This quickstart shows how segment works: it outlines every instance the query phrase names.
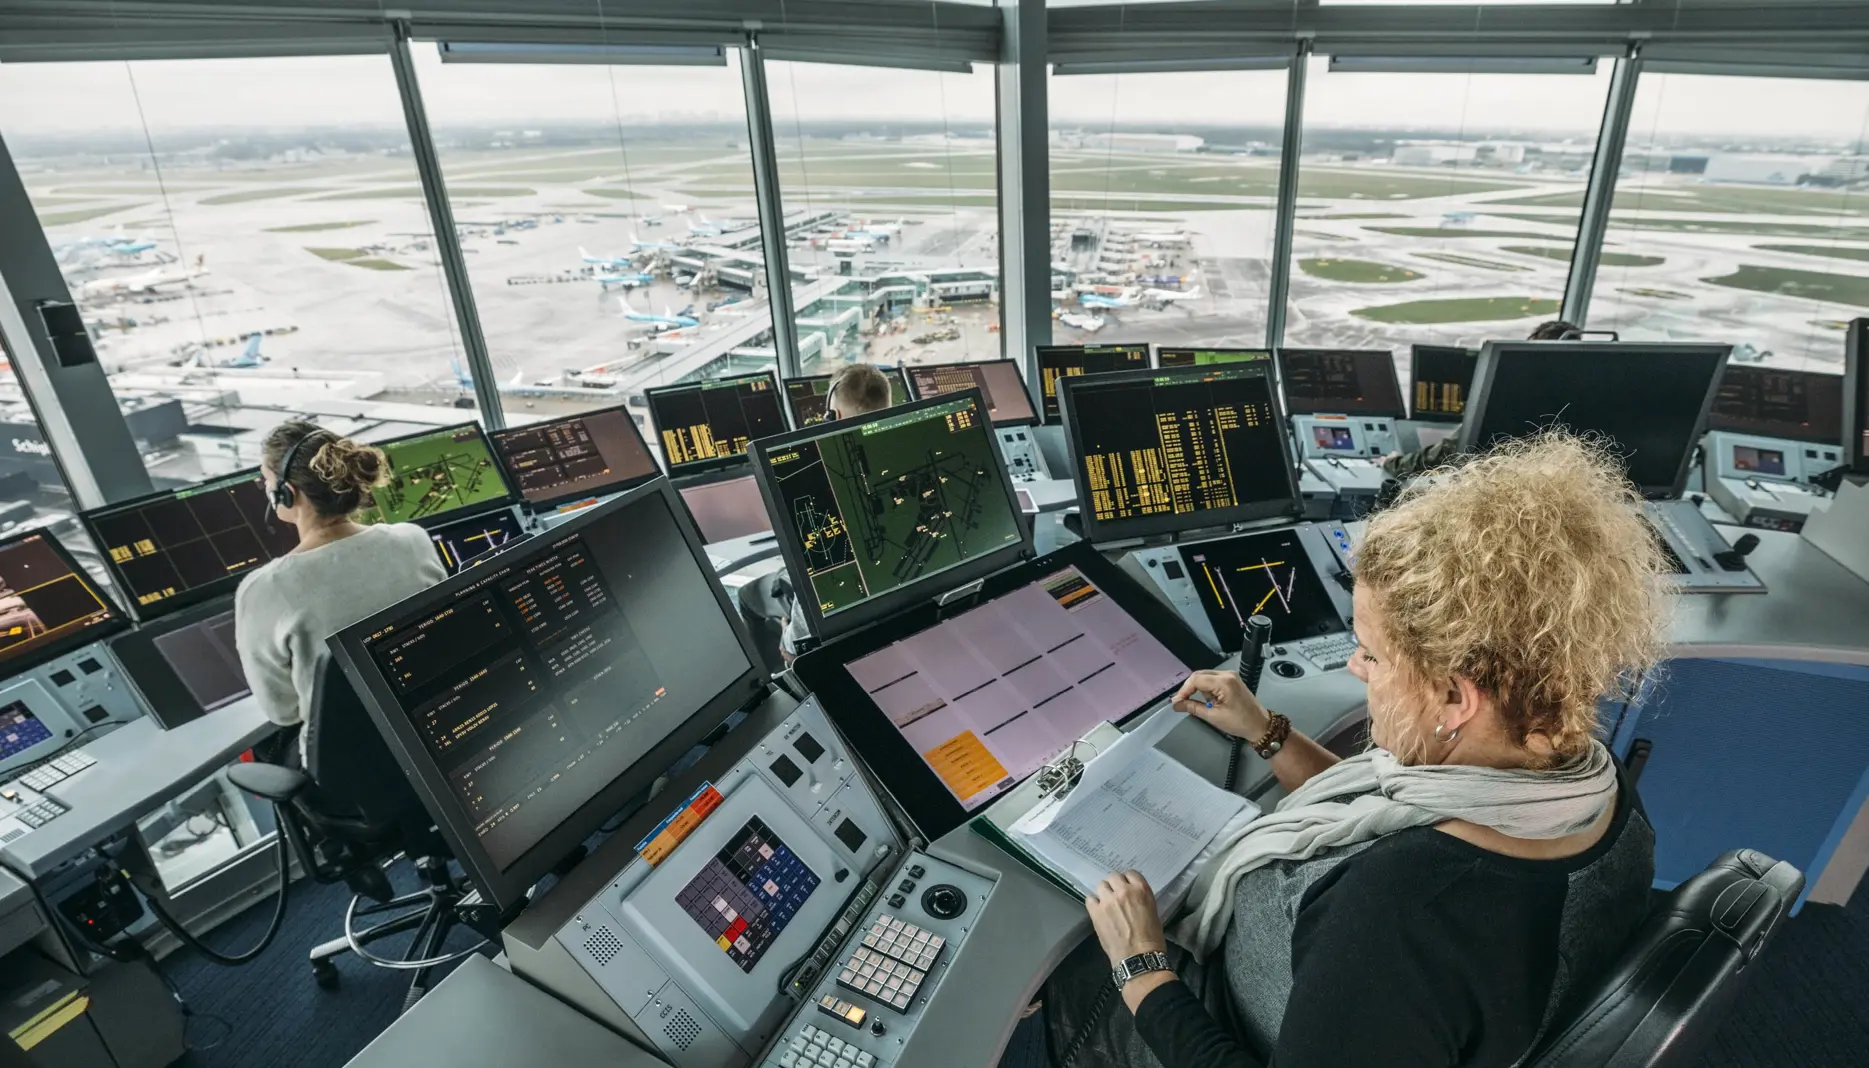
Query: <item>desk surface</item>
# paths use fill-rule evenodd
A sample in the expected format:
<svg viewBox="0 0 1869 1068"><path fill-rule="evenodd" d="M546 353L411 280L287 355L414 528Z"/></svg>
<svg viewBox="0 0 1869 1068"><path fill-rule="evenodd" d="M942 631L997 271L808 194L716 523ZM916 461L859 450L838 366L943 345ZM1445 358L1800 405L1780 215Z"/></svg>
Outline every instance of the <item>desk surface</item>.
<svg viewBox="0 0 1869 1068"><path fill-rule="evenodd" d="M0 862L28 878L38 878L100 840L133 824L136 819L208 776L275 729L250 696L172 730L161 730L151 717L136 720L81 748L98 763L50 788L47 792L69 808L68 812L0 850Z"/></svg>
<svg viewBox="0 0 1869 1068"><path fill-rule="evenodd" d="M1796 534L1722 526L1719 532L1731 542L1745 533L1757 534L1761 542L1746 560L1768 587L1765 594L1695 594L1678 596L1672 633L1676 656L1740 656L1869 664L1869 585Z"/></svg>

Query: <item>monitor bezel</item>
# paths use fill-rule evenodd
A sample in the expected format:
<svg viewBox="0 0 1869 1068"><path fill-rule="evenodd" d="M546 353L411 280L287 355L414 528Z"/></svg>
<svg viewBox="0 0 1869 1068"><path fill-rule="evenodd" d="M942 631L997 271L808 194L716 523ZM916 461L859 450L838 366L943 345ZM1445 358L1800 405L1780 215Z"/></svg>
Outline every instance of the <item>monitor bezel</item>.
<svg viewBox="0 0 1869 1068"><path fill-rule="evenodd" d="M503 483L506 493L500 498L488 499L460 509L402 521L382 520L381 522L409 522L427 529L438 524L471 517L516 504L520 498L505 467L484 426L476 420L438 426L365 443L383 451L388 459L387 447L418 438L470 428L478 434ZM391 460L390 471L394 476L394 466ZM362 511L365 506L361 502L357 511ZM371 503L375 503L373 489Z"/></svg>
<svg viewBox="0 0 1869 1068"><path fill-rule="evenodd" d="M1297 520L1302 517L1302 501L1290 436L1285 430L1287 420L1272 361L1250 360L1227 364L1142 370L1068 378L1060 381L1060 398L1067 446L1074 466L1070 475L1075 485L1083 539L1102 544L1194 530L1203 530L1271 519ZM1282 468L1287 476L1288 497L1229 508L1098 521L1089 505L1081 424L1076 414L1076 380L1085 380L1097 388L1154 380L1167 376L1192 379L1251 368L1262 369L1271 400L1274 434L1279 444Z"/></svg>
<svg viewBox="0 0 1869 1068"><path fill-rule="evenodd" d="M1393 351L1387 350L1297 346L1281 347L1273 350L1278 379L1279 391L1287 409L1286 416L1337 414L1398 420L1407 418L1408 405L1395 364ZM1388 375L1399 408L1382 408L1366 407L1360 410L1319 408L1301 411L1292 407L1285 392L1287 377L1283 359L1286 353L1301 354L1339 354L1383 356Z"/></svg>
<svg viewBox="0 0 1869 1068"><path fill-rule="evenodd" d="M1483 445L1475 441L1490 403L1490 389L1501 357L1521 355L1532 359L1575 357L1582 354L1640 350L1673 352L1684 355L1718 353L1718 362L1701 399L1698 419L1669 486L1645 485L1629 480L1645 498L1665 500L1679 498L1706 428L1711 408L1733 346L1709 343L1538 341L1490 341L1484 343L1475 373L1470 403L1466 406L1457 438L1459 453L1470 454Z"/></svg>
<svg viewBox="0 0 1869 1068"><path fill-rule="evenodd" d="M662 471L656 459L656 453L643 438L641 429L626 402L568 416L490 431L487 435L493 449L495 459L515 496L520 509L529 516L553 511L565 504L629 490L662 476ZM617 411L627 418L632 430L651 462L650 472L600 489L563 493L535 502L527 499L502 447L503 436L537 429L544 426L569 422Z"/></svg>
<svg viewBox="0 0 1869 1068"><path fill-rule="evenodd" d="M983 418L997 479L1021 538L935 575L923 576L825 617L812 596L794 597L795 610L802 613L811 634L822 642L872 623L915 603L933 599L938 593L959 588L1032 555L1032 530L1021 509L992 425ZM748 453L753 456L753 473L770 518L782 516L778 496L769 474L768 455L807 440L848 431L883 418L899 418L906 414L959 400L971 400L977 412L984 418L987 406L977 386L966 390L932 396L861 417L820 424L754 442ZM775 518L772 529L788 571L802 589L810 582L801 545L795 529Z"/></svg>
<svg viewBox="0 0 1869 1068"><path fill-rule="evenodd" d="M1018 360L1007 358L989 360L955 361L912 365L916 367L981 367L992 364L1008 364L1012 366L1026 396L1032 415L1028 418L997 420L988 419L994 429L1036 426L1040 424L1042 405L1034 401L1032 395L1032 383L1027 381ZM916 386L914 376L909 373L911 366L903 366L902 370L907 381L910 394L915 401L927 400L938 396L954 396L966 391L955 391L951 393L922 396ZM973 389L978 392L978 386Z"/></svg>
<svg viewBox="0 0 1869 1068"><path fill-rule="evenodd" d="M1221 364L1204 365L1192 364L1187 366L1228 366L1233 364L1263 361L1276 363L1275 349L1268 347L1165 345L1154 346L1153 368L1160 370L1184 370L1184 367L1168 367L1161 362L1161 355L1166 352L1216 352L1251 353L1256 355L1243 359L1226 361Z"/></svg>
<svg viewBox="0 0 1869 1068"><path fill-rule="evenodd" d="M1860 475L1869 475L1869 442L1865 442L1865 431L1869 431L1869 399L1863 395L1869 388L1869 317L1858 317L1848 324L1845 349L1843 440L1844 465L1849 472Z"/></svg>
<svg viewBox="0 0 1869 1068"><path fill-rule="evenodd" d="M216 599L195 604L179 612L169 614L153 624L147 623L118 635L110 643L110 648L131 687L141 698L151 717L165 730L173 729L212 713L201 705L178 672L156 646L156 640L234 610L233 595L225 594Z"/></svg>
<svg viewBox="0 0 1869 1068"><path fill-rule="evenodd" d="M1761 428L1728 425L1716 410L1709 409L1706 431L1718 431L1813 444L1834 444L1837 438L1781 423ZM1745 374L1757 373L1793 375L1803 378L1807 384L1812 380L1825 379L1835 380L1840 391L1847 391L1847 384L1841 376L1828 372L1777 367L1760 364L1736 364L1729 360L1722 372L1722 387L1727 375L1735 372ZM1847 425L1843 411L1838 410L1839 428ZM1718 388L1714 396L1717 404Z"/></svg>
<svg viewBox="0 0 1869 1068"><path fill-rule="evenodd" d="M1404 397L1409 410L1408 420L1416 422L1457 427L1463 420L1465 407L1461 415L1449 415L1437 412L1422 414L1415 409L1414 387L1418 381L1417 369L1420 352L1425 349L1470 353L1475 362L1475 379L1477 375L1477 362L1480 350L1456 345L1413 344L1410 351L1411 373L1408 390ZM1471 389L1474 378L1469 378L1467 394L1471 397Z"/></svg>
<svg viewBox="0 0 1869 1068"><path fill-rule="evenodd" d="M181 487L155 491L119 502L81 511L79 516L87 535L98 549L102 563L115 587L125 597L123 608L135 621L147 623L232 592L250 574L265 566L265 562L245 571L223 577L148 605L138 605L130 583L109 554L106 542L97 525L98 519L110 517L211 485L235 482L245 476L260 484L262 498L266 497L264 482L258 466ZM265 514L267 521L285 527L293 526L278 519L275 509L268 499Z"/></svg>
<svg viewBox="0 0 1869 1068"><path fill-rule="evenodd" d="M781 388L784 392L787 418L790 429L797 430L817 425L802 423L794 406L790 387L793 383L829 380L835 377L835 372L781 377ZM876 367L881 373L894 376L895 383L899 385L905 399L915 399L906 374L900 365ZM896 407L892 400L890 407Z"/></svg>
<svg viewBox="0 0 1869 1068"><path fill-rule="evenodd" d="M1061 352L1082 353L1094 349L1140 350L1143 360L1143 367L1152 369L1155 365L1154 344L1145 342L1117 342L1103 344L1033 345L1033 368L1037 375L1035 386L1038 402L1037 409L1041 425L1051 426L1060 425L1062 417L1061 405L1055 394L1050 398L1051 404L1058 410L1055 414L1046 407L1046 398L1043 387L1044 355L1048 352ZM1092 372L1101 374L1115 372Z"/></svg>
<svg viewBox="0 0 1869 1068"><path fill-rule="evenodd" d="M530 887L550 872L634 796L649 787L671 764L735 712L767 692L767 674L743 624L717 580L691 520L665 477L620 495L576 515L544 536L530 540L500 566L470 568L328 637L327 646L361 699L389 749L466 874L503 913L523 904ZM489 585L506 576L526 560L584 532L590 526L651 497L661 498L741 647L748 666L683 723L652 746L646 754L502 870L480 845L472 818L455 797L408 717L396 711L401 705L364 644L366 638L391 621L434 610L469 589Z"/></svg>
<svg viewBox="0 0 1869 1068"><path fill-rule="evenodd" d="M776 371L771 369L687 382L680 382L648 387L643 390L644 404L651 430L657 444L655 452L661 455L663 471L672 479L727 469L747 462L750 450L727 457L690 461L680 465L674 464L661 444L659 420L656 415L656 397L676 391L683 391L764 377L777 393L781 422L790 427L789 401Z"/></svg>
<svg viewBox="0 0 1869 1068"><path fill-rule="evenodd" d="M969 817L1007 796L1005 792L971 811L963 807L844 666L850 662L926 630L950 617L1013 591L1064 567L1075 567L1193 671L1215 668L1225 658L1208 646L1176 612L1088 542L1073 542L1041 557L1030 558L985 579L979 592L964 604L946 608L929 601L862 632L843 637L800 655L793 665L797 675L868 767L891 769L882 782L920 832L931 841L963 825ZM1157 705L1171 689L1132 710L1119 724Z"/></svg>
<svg viewBox="0 0 1869 1068"><path fill-rule="evenodd" d="M0 537L0 557L12 546L32 537L39 537L49 544L61 563L82 581L108 610L108 619L91 628L68 635L20 655L18 659L8 661L0 660L0 681L14 678L78 649L103 641L130 629L131 621L124 609L51 531L42 527Z"/></svg>

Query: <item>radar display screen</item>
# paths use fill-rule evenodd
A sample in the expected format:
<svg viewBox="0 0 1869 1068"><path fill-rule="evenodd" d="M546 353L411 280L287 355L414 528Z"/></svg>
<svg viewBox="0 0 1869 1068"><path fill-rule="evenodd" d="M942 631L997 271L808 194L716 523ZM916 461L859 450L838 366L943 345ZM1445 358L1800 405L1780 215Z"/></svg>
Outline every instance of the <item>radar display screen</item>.
<svg viewBox="0 0 1869 1068"><path fill-rule="evenodd" d="M277 519L258 471L247 471L185 488L165 491L85 513L83 517L112 574L139 616L146 621L230 590L247 573L298 546L297 528Z"/></svg>
<svg viewBox="0 0 1869 1068"><path fill-rule="evenodd" d="M1045 424L1056 424L1061 417L1057 394L1057 381L1065 377L1149 368L1149 353L1147 344L1120 344L1101 346L1040 346L1035 349L1041 384L1042 408Z"/></svg>
<svg viewBox="0 0 1869 1068"><path fill-rule="evenodd" d="M1271 351L1262 349L1218 349L1162 348L1157 353L1159 368L1170 368L1204 366L1259 360L1269 360L1272 356Z"/></svg>
<svg viewBox="0 0 1869 1068"><path fill-rule="evenodd" d="M834 375L822 374L785 379L787 402L792 414L793 427L800 428L824 421L827 416L831 383ZM904 373L898 368L879 368L889 382L892 406L901 405L911 399Z"/></svg>
<svg viewBox="0 0 1869 1068"><path fill-rule="evenodd" d="M1278 349L1277 360L1288 415L1307 415L1320 413L1365 415L1401 418L1405 413L1393 356L1387 351L1361 350Z"/></svg>
<svg viewBox="0 0 1869 1068"><path fill-rule="evenodd" d="M677 895L677 902L741 971L750 974L819 885L821 879L759 818L753 816L705 865Z"/></svg>
<svg viewBox="0 0 1869 1068"><path fill-rule="evenodd" d="M1443 346L1414 345L1411 357L1411 375L1413 395L1412 418L1419 421L1458 424L1462 419L1479 358L1478 350Z"/></svg>
<svg viewBox="0 0 1869 1068"><path fill-rule="evenodd" d="M437 527L428 533L449 575L454 575L526 536L519 522L510 510L503 510Z"/></svg>
<svg viewBox="0 0 1869 1068"><path fill-rule="evenodd" d="M469 508L487 508L511 502L513 494L493 453L491 444L478 424L468 423L376 443L388 459L388 481L374 490L372 498L352 517L366 525L385 522L423 522Z"/></svg>
<svg viewBox="0 0 1869 1068"><path fill-rule="evenodd" d="M1279 530L1181 546L1179 552L1215 635L1224 650L1238 650L1243 642L1244 621L1257 613L1272 619L1271 641L1276 644L1344 631L1345 625L1294 530Z"/></svg>
<svg viewBox="0 0 1869 1068"><path fill-rule="evenodd" d="M757 471L782 535L797 554L821 616L830 617L891 591L926 579L1023 540L1021 523L979 396L971 394L874 414L865 420L823 424L825 432L764 446Z"/></svg>
<svg viewBox="0 0 1869 1068"><path fill-rule="evenodd" d="M542 508L567 501L624 490L647 481L660 473L632 415L622 406L492 432L490 438L527 505Z"/></svg>
<svg viewBox="0 0 1869 1068"><path fill-rule="evenodd" d="M1708 429L1827 444L1837 443L1842 436L1843 378L1838 375L1815 372L1727 364L1709 416Z"/></svg>
<svg viewBox="0 0 1869 1068"><path fill-rule="evenodd" d="M0 541L0 676L8 676L124 628L125 620L59 542L36 531Z"/></svg>
<svg viewBox="0 0 1869 1068"><path fill-rule="evenodd" d="M650 418L671 477L740 464L750 442L788 430L776 381L770 372L762 372L644 390Z"/></svg>
<svg viewBox="0 0 1869 1068"><path fill-rule="evenodd" d="M990 420L994 427L1030 425L1037 421L1023 377L1011 359L980 362L914 366L905 369L917 400L978 388L985 400Z"/></svg>

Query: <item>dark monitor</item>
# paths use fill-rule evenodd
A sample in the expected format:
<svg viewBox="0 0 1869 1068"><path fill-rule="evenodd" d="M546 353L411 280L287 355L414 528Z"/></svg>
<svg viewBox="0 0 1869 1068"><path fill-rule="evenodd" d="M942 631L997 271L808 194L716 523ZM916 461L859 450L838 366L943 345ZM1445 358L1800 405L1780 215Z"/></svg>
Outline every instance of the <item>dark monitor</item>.
<svg viewBox="0 0 1869 1068"><path fill-rule="evenodd" d="M335 634L328 643L467 873L501 911L520 902L528 889L728 716L765 692L765 675L670 484L660 479L582 512L551 531Z"/></svg>
<svg viewBox="0 0 1869 1068"><path fill-rule="evenodd" d="M1145 344L1116 344L1099 346L1038 346L1035 350L1041 387L1041 399L1044 423L1056 425L1061 417L1057 397L1057 381L1063 377L1149 368L1149 346Z"/></svg>
<svg viewBox="0 0 1869 1068"><path fill-rule="evenodd" d="M786 396L794 428L800 428L823 421L827 417L832 374L821 374L784 379ZM889 382L892 406L903 404L911 399L906 378L900 368L879 368Z"/></svg>
<svg viewBox="0 0 1869 1068"><path fill-rule="evenodd" d="M1851 321L1846 339L1843 444L1846 467L1855 473L1869 475L1869 316Z"/></svg>
<svg viewBox="0 0 1869 1068"><path fill-rule="evenodd" d="M251 693L238 653L233 607L227 597L179 611L112 640L111 649L156 721L163 729L172 729L234 702Z"/></svg>
<svg viewBox="0 0 1869 1068"><path fill-rule="evenodd" d="M1157 353L1157 366L1163 369L1223 364L1259 360L1271 360L1272 350L1263 349L1183 348L1158 348Z"/></svg>
<svg viewBox="0 0 1869 1068"><path fill-rule="evenodd" d="M104 639L126 628L128 621L56 539L37 530L0 539L0 678L10 677L89 643Z"/></svg>
<svg viewBox="0 0 1869 1068"><path fill-rule="evenodd" d="M373 498L354 515L357 521L366 525L384 522L415 522L427 526L461 511L486 511L515 502L515 497L484 430L475 422L413 433L374 444L388 457L388 481L373 491Z"/></svg>
<svg viewBox="0 0 1869 1068"><path fill-rule="evenodd" d="M1483 347L1459 439L1460 452L1479 452L1497 440L1529 435L1556 423L1580 433L1600 434L1615 442L1627 465L1628 477L1645 496L1665 499L1679 496L1731 347L1726 345L1700 344L1494 341Z"/></svg>
<svg viewBox="0 0 1869 1068"><path fill-rule="evenodd" d="M542 512L562 503L625 490L657 477L661 473L635 421L625 405L558 419L495 431L490 436L499 459L528 509Z"/></svg>
<svg viewBox="0 0 1869 1068"><path fill-rule="evenodd" d="M1023 426L1034 425L1037 420L1025 383L1016 364L1011 359L965 363L911 366L904 369L908 376L912 391L918 400L978 388L985 402L993 427Z"/></svg>
<svg viewBox="0 0 1869 1068"><path fill-rule="evenodd" d="M1300 505L1294 469L1268 360L1225 365L1136 372L1064 380L1061 393L1084 537L1097 543L1296 514Z"/></svg>
<svg viewBox="0 0 1869 1068"><path fill-rule="evenodd" d="M883 616L901 606L971 581L1018 559L1026 550L1023 520L980 393L972 391L938 396L856 419L827 423L753 444L754 468L811 633L825 639Z"/></svg>
<svg viewBox="0 0 1869 1068"><path fill-rule="evenodd" d="M771 531L772 522L756 480L749 474L707 482L692 482L681 487L680 492L707 545Z"/></svg>
<svg viewBox="0 0 1869 1068"><path fill-rule="evenodd" d="M1479 357L1478 350L1447 346L1413 345L1411 357L1412 402L1411 417L1417 421L1450 424L1460 423L1469 397Z"/></svg>
<svg viewBox="0 0 1869 1068"><path fill-rule="evenodd" d="M428 532L437 552L449 575L453 575L486 559L526 537L526 533L515 515L509 510L504 509L435 527Z"/></svg>
<svg viewBox="0 0 1869 1068"><path fill-rule="evenodd" d="M750 441L786 432L787 426L776 379L770 371L652 388L644 391L652 429L660 442L668 474L672 477L742 465Z"/></svg>
<svg viewBox="0 0 1869 1068"><path fill-rule="evenodd" d="M1708 419L1707 429L1834 445L1842 436L1843 376L1818 372L1729 364L1724 371Z"/></svg>
<svg viewBox="0 0 1869 1068"><path fill-rule="evenodd" d="M1389 351L1366 350L1280 349L1275 353L1288 416L1324 413L1364 415L1401 418L1406 414L1393 356Z"/></svg>
<svg viewBox="0 0 1869 1068"><path fill-rule="evenodd" d="M1222 650L1237 650L1243 646L1244 621L1254 615L1264 615L1272 621L1271 643L1278 644L1344 631L1344 623L1296 531L1290 528L1183 545L1179 549L1182 564L1191 578L1202 608Z"/></svg>
<svg viewBox="0 0 1869 1068"><path fill-rule="evenodd" d="M245 574L298 546L297 528L276 518L257 468L181 489L163 491L83 513L82 517L114 581L137 617L147 621L231 591Z"/></svg>

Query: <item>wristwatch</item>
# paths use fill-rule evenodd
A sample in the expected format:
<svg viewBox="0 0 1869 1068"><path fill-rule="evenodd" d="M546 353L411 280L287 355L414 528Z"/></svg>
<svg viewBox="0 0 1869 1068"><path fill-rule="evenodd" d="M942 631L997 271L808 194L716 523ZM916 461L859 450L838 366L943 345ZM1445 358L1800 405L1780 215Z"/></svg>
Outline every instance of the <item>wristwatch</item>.
<svg viewBox="0 0 1869 1068"><path fill-rule="evenodd" d="M1170 970L1170 965L1165 952L1151 951L1128 957L1112 968L1112 979L1118 990L1122 989L1128 981L1149 972Z"/></svg>

